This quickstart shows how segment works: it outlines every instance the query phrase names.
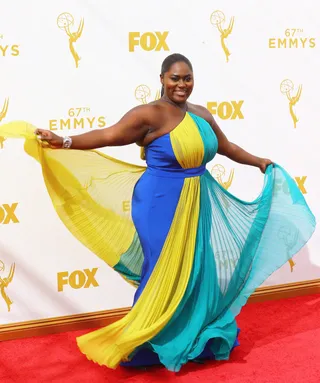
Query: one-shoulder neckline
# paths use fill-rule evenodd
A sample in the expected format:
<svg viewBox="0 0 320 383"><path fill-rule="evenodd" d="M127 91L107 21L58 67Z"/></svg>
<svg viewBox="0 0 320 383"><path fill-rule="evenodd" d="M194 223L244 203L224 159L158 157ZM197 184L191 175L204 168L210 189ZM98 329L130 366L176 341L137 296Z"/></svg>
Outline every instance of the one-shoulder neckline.
<svg viewBox="0 0 320 383"><path fill-rule="evenodd" d="M147 148L149 146L157 140L161 138L169 135L181 125L184 121L188 115L193 115L197 117L198 118L202 119L206 121L203 117L197 115L197 114L187 111L186 111L182 119L181 120L173 129L166 133L156 138L149 143L145 146L143 147Z"/></svg>

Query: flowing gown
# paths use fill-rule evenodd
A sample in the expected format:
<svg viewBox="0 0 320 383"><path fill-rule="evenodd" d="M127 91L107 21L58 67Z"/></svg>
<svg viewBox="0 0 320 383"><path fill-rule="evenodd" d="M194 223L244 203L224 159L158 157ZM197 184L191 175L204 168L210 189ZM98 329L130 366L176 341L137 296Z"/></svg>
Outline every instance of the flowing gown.
<svg viewBox="0 0 320 383"><path fill-rule="evenodd" d="M14 122L0 126L0 135L6 137L25 137L25 151L40 162L47 189L57 213L70 232L89 249L103 260L126 280L137 288L131 310L125 317L110 325L77 338L79 349L92 361L113 369L120 365L147 364L151 361L158 361L171 371L178 371L187 361L205 357L226 361L237 342L238 329L235 319L251 294L272 273L289 260L307 243L315 228L315 219L296 183L282 167L276 164L267 167L261 194L252 202L243 201L228 192L206 171L206 164L214 158L218 147L217 139L209 124L202 118L187 112L182 120L171 132L156 139L145 148L147 168L119 161L96 151L60 150L42 149L33 133L35 128L25 122Z"/></svg>

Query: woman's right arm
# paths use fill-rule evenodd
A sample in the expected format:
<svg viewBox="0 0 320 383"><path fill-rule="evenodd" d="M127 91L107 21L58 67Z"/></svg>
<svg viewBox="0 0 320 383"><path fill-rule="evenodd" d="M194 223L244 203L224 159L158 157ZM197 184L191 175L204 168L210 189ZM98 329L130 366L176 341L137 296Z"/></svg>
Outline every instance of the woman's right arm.
<svg viewBox="0 0 320 383"><path fill-rule="evenodd" d="M82 134L72 136L72 142L71 149L79 149L86 150L109 146L121 146L131 144L141 140L144 138L148 131L148 126L152 125L152 119L154 119L155 107L151 105L142 105L132 109L123 116L116 124L104 129L98 129ZM62 148L63 138L50 131L41 129L37 129L35 133L43 141L47 142L51 148Z"/></svg>

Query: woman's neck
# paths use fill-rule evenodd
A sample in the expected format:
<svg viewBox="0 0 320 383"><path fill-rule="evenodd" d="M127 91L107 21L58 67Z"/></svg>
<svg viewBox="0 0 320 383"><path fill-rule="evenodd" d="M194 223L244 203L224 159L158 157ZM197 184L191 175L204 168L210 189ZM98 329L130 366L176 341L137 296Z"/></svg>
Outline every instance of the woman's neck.
<svg viewBox="0 0 320 383"><path fill-rule="evenodd" d="M188 107L187 102L180 103L176 103L170 99L170 98L165 95L161 97L161 100L166 102L170 104L183 110L183 111L187 111L188 109Z"/></svg>

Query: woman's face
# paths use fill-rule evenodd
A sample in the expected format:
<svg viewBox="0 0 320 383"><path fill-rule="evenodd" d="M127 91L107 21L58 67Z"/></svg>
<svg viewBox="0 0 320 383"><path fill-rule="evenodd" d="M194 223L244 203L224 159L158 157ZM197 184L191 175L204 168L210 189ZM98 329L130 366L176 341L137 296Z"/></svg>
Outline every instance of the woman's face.
<svg viewBox="0 0 320 383"><path fill-rule="evenodd" d="M164 94L172 101L178 104L186 102L186 101L192 92L194 84L193 76L193 72L187 64L183 62L177 62L170 67L169 71L165 73L161 78L161 82L164 86Z"/></svg>

